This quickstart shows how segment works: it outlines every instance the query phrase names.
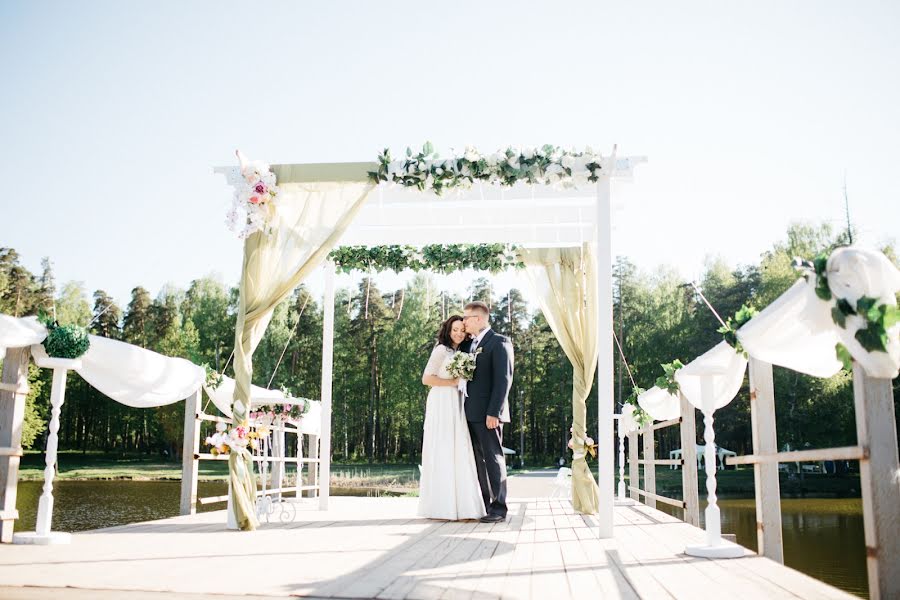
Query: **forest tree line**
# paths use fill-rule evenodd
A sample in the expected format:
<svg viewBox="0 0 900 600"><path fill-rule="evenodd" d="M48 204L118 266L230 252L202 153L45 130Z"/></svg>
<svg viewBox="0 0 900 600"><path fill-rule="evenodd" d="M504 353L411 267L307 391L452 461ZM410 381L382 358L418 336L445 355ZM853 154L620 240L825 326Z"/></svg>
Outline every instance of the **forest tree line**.
<svg viewBox="0 0 900 600"><path fill-rule="evenodd" d="M504 442L529 466L555 463L566 452L571 408L571 367L539 310L530 311L519 289L495 295L489 276L475 278L465 296L439 289L431 274L419 273L400 290L381 291L371 277L336 292L334 379L333 451L335 461L419 462L426 390L420 379L442 320L474 298L490 304L492 328L512 338L516 355L516 370L510 398L512 421L504 430ZM50 258L43 259L40 274L28 271L13 248L0 248L0 313L18 316L54 311L58 322L85 325L94 333L221 369L230 364L239 291L211 277L196 278L185 290L166 287L154 297L145 287L135 287L126 306L119 306L103 289L88 295L79 282L56 283ZM639 387L650 388L662 371L660 365L677 358L686 363L721 341L718 322L694 289L675 269L663 267L651 273L642 272L622 256L614 264L614 324L631 372L616 357L614 388L618 405L630 394L632 376ZM132 409L109 399L71 373L61 417L60 445L62 449L176 457L182 445L183 403L152 409ZM799 277L790 263L795 256L810 258L845 241L826 226L796 225L755 264L732 268L719 260L709 260L698 286L724 319L747 303L763 309ZM278 308L254 357L254 383L266 387L285 387L297 396L316 398L320 395L322 304L302 285ZM851 375L844 371L829 379L818 379L775 368L779 444L799 448L855 445L856 441ZM31 365L23 446L42 450L46 438L51 372ZM716 413L716 441L722 446L742 454L751 451L749 400L746 382L737 399ZM588 431L596 431L596 385L589 400ZM662 435L659 452L681 446L674 434ZM884 250L896 262L892 247ZM895 381L895 400L900 391Z"/></svg>

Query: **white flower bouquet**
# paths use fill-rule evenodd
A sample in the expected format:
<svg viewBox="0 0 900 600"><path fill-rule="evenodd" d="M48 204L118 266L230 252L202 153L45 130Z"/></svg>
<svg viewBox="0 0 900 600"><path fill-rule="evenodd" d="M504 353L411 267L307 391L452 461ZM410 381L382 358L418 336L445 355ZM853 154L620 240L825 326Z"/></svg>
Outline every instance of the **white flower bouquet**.
<svg viewBox="0 0 900 600"><path fill-rule="evenodd" d="M447 368L452 377L470 380L473 378L476 366L475 355L471 354L467 352L457 351L453 356Z"/></svg>

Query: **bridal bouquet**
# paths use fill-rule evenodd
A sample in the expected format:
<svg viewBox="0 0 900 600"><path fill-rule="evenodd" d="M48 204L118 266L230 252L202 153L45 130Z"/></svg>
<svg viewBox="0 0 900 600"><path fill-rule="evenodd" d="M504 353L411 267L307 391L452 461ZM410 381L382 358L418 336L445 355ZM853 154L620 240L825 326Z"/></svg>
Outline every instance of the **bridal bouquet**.
<svg viewBox="0 0 900 600"><path fill-rule="evenodd" d="M476 366L475 355L466 352L458 351L452 357L447 369L452 377L470 380L473 378Z"/></svg>

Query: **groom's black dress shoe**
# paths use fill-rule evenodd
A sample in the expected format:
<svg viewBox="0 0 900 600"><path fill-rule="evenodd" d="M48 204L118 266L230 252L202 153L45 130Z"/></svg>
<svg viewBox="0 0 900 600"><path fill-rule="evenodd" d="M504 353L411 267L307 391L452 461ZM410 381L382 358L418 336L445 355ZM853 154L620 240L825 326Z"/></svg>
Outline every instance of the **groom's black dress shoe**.
<svg viewBox="0 0 900 600"><path fill-rule="evenodd" d="M500 515L494 515L490 514L480 518L480 522L485 523L499 523L505 521L505 517Z"/></svg>

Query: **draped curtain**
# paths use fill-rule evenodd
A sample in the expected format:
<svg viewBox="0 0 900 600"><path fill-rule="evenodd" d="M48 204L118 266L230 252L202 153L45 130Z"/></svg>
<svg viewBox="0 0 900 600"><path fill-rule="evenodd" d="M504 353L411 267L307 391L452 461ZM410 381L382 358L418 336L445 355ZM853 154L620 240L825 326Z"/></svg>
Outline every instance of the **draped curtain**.
<svg viewBox="0 0 900 600"><path fill-rule="evenodd" d="M587 465L585 443L587 410L586 401L592 387L598 359L597 328L598 324L597 273L596 257L590 244L584 244L579 248L544 248L522 249L520 255L544 316L573 367L572 408L573 471L572 492L573 507L578 511L587 514L595 514L599 508L598 487Z"/></svg>
<svg viewBox="0 0 900 600"><path fill-rule="evenodd" d="M275 307L292 293L295 287L323 262L353 219L374 187L371 183L352 182L279 183L271 233L256 232L245 240L238 315L235 336L235 383L233 411L235 424L246 424L251 399L252 357L271 319ZM246 530L256 529L257 523L255 515L255 484L249 453L241 458L233 456L230 462L232 500L239 528Z"/></svg>

